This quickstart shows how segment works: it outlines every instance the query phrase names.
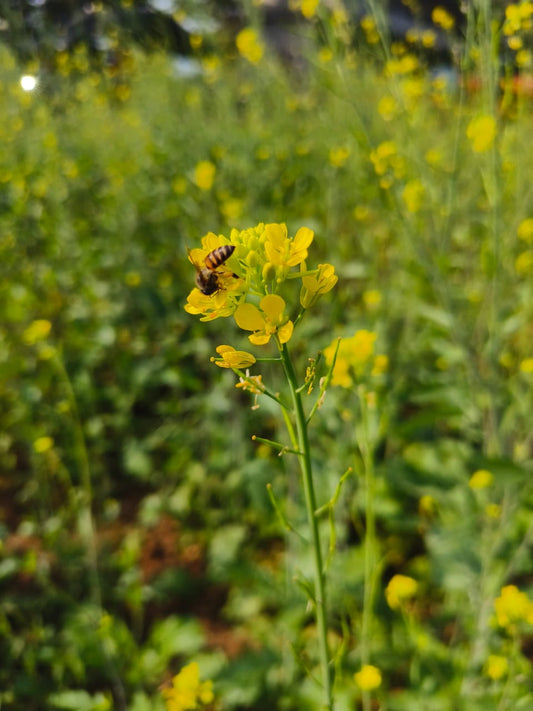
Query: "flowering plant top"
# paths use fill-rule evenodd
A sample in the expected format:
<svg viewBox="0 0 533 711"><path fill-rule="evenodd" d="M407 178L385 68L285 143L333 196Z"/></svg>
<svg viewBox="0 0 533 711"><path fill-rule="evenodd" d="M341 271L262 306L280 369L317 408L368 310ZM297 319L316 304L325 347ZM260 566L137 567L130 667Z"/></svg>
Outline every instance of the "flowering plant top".
<svg viewBox="0 0 533 711"><path fill-rule="evenodd" d="M285 343L291 338L294 326L306 309L314 305L319 296L331 290L338 280L333 265L323 263L314 269L308 269L306 262L309 248L314 238L313 230L303 226L291 237L285 224L272 223L268 224L261 223L254 227L242 230L232 230L228 238L211 232L202 238L202 247L189 251L189 259L197 271L197 286L189 293L185 310L205 321L232 315L240 328L250 332L249 339L253 345L266 345L273 336L279 344ZM291 320L287 303L279 292L284 289L285 283L295 279L300 280L299 312L295 320Z"/></svg>

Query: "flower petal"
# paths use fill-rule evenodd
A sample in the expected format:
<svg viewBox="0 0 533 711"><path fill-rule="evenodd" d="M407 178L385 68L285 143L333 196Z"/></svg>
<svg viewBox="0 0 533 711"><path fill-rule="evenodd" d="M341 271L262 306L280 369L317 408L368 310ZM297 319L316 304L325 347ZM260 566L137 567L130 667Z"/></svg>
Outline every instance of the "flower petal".
<svg viewBox="0 0 533 711"><path fill-rule="evenodd" d="M251 304L246 303L239 305L235 312L234 317L237 325L244 330L254 331L263 329L265 325L265 321L261 313L257 307Z"/></svg>
<svg viewBox="0 0 533 711"><path fill-rule="evenodd" d="M277 325L280 321L283 315L285 307L285 301L279 295L273 294L269 294L261 299L260 303L260 307L268 320L273 324Z"/></svg>
<svg viewBox="0 0 533 711"><path fill-rule="evenodd" d="M258 331L252 334L248 337L251 343L255 345L266 345L270 340L271 334L264 331Z"/></svg>
<svg viewBox="0 0 533 711"><path fill-rule="evenodd" d="M292 321L289 321L278 329L278 334L279 340L282 344L288 342L292 336L294 325Z"/></svg>

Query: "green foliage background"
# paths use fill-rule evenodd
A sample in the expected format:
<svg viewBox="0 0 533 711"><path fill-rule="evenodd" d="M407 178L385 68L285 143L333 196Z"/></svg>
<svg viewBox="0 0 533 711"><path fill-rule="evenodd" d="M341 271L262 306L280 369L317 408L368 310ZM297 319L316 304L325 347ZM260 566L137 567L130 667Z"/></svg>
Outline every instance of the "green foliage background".
<svg viewBox="0 0 533 711"><path fill-rule="evenodd" d="M293 347L302 368L335 338L366 328L378 333L378 351L390 358L386 386L379 390L373 453L379 561L371 653L385 680L376 697L382 709L526 709L531 707L531 629L497 630L493 603L505 583L531 588L532 411L533 261L531 243L517 238L518 225L531 216L530 100L502 90L491 68L490 26L480 13L469 37L483 80L481 92L435 83L419 62L408 75L385 73L375 47L356 53L339 39L330 17L321 17L328 52L309 42L305 69L290 73L269 50L256 66L233 52L204 59L201 75L182 78L168 56L125 52L120 67L96 72L82 49L59 61L31 94L20 89L21 67L5 49L0 52L1 131L0 178L0 660L0 707L11 710L70 709L163 709L158 686L192 658L215 683L218 709L315 709L318 691L305 673L312 666L314 632L304 596L290 579L308 566L305 551L279 524L266 492L269 481L292 521L303 519L298 481L289 461L251 443L251 435L279 438L277 414L267 401L254 411L247 396L234 389L234 375L216 370L209 360L220 343L246 348L247 340L232 322L200 323L182 310L195 276L186 254L208 230L223 234L261 222L286 222L293 232L303 224L314 229L313 260L334 263L340 282L296 333ZM343 471L353 466L335 510L336 551L330 564L331 632L338 663L338 709L356 708L363 579L364 504L362 413L355 390L330 389L312 434L321 501L330 498ZM414 609L403 615L388 608L382 591L395 572L416 577L421 588ZM479 114L495 117L496 141L483 153L473 151L466 127ZM489 653L505 656L511 665L507 679L490 679L485 672ZM370 154L392 140L396 160L378 177ZM195 166L206 159L217 167L212 189L202 190L195 182ZM472 472L490 469L495 484L476 492L467 485ZM32 343L27 329L39 318L52 323L48 338ZM415 210L405 197L408 184L423 197ZM346 149L347 161L336 166L331 150ZM373 290L382 296L375 307L364 296ZM393 100L393 117L383 110L383 99ZM54 445L39 452L43 436Z"/></svg>

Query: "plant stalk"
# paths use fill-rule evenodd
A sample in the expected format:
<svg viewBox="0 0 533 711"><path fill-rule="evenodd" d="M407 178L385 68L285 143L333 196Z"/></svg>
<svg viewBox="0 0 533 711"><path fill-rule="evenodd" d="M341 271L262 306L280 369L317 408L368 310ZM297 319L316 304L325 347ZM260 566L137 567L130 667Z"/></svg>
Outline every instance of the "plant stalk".
<svg viewBox="0 0 533 711"><path fill-rule="evenodd" d="M323 697L323 708L329 711L333 711L333 698L332 694L333 676L327 637L327 623L326 584L323 563L318 521L316 514L317 508L312 471L312 467L306 417L292 362L286 344L277 343L291 393L295 415L300 467L302 475L304 494L313 551L314 573L314 597L315 611L319 648L319 655L322 675Z"/></svg>

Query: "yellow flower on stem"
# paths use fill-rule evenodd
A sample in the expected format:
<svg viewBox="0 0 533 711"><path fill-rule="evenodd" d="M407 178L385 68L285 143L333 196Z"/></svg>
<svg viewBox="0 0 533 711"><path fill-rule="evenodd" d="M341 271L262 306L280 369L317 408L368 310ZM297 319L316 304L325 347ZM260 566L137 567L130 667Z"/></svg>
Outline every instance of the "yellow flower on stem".
<svg viewBox="0 0 533 711"><path fill-rule="evenodd" d="M211 361L213 362L218 366L224 368L234 368L239 369L246 368L254 364L256 361L255 357L250 353L243 351L239 351L228 345L221 345L216 348L217 353L219 354L220 358L211 357Z"/></svg>
<svg viewBox="0 0 533 711"><path fill-rule="evenodd" d="M312 306L316 301L320 295L328 292L334 287L338 280L334 267L330 264L319 264L317 275L310 275L302 278L302 286L300 294L300 302L302 307L306 309Z"/></svg>
<svg viewBox="0 0 533 711"><path fill-rule="evenodd" d="M490 149L495 139L497 127L494 117L489 115L481 115L472 119L468 125L467 130L467 136L471 142L472 148L475 152L482 153Z"/></svg>
<svg viewBox="0 0 533 711"><path fill-rule="evenodd" d="M36 319L25 330L23 333L23 340L29 345L33 345L38 342L44 340L50 334L52 323L45 319Z"/></svg>
<svg viewBox="0 0 533 711"><path fill-rule="evenodd" d="M263 56L264 50L263 44L256 30L250 27L247 27L240 31L236 38L236 44L239 54L252 64L258 64Z"/></svg>
<svg viewBox="0 0 533 711"><path fill-rule="evenodd" d="M367 664L362 667L360 671L354 674L354 680L358 687L363 691L370 691L376 689L381 685L382 679L381 673L379 669L372 665Z"/></svg>
<svg viewBox="0 0 533 711"><path fill-rule="evenodd" d="M199 162L196 166L194 172L194 182L201 190L206 191L210 190L214 181L216 171L216 167L212 162L204 160Z"/></svg>
<svg viewBox="0 0 533 711"><path fill-rule="evenodd" d="M533 625L533 603L525 593L521 591L514 585L507 585L502 588L500 597L496 599L494 603L496 612L496 617L498 625L511 631L519 621L525 621Z"/></svg>
<svg viewBox="0 0 533 711"><path fill-rule="evenodd" d="M210 321L220 317L228 317L235 311L235 301L232 297L232 293L225 290L220 290L211 295L204 295L199 289L195 288L190 293L187 298L187 303L184 309L189 313L195 315L203 314L200 320L205 321Z"/></svg>
<svg viewBox="0 0 533 711"><path fill-rule="evenodd" d="M412 598L416 594L418 587L418 582L409 576L399 575L395 575L390 581L385 590L385 596L388 604L391 609L398 609L402 607L406 601Z"/></svg>
<svg viewBox="0 0 533 711"><path fill-rule="evenodd" d="M199 668L197 663L193 662L182 669L177 675L173 677L171 689L163 689L162 694L167 706L167 711L190 711L200 708L200 706L210 704L214 699L211 681L200 682Z"/></svg>
<svg viewBox="0 0 533 711"><path fill-rule="evenodd" d="M292 240L288 236L286 224L274 224L265 225L265 252L269 262L277 267L285 269L298 265L307 258L309 246L313 240L314 235L313 231L306 227L301 227Z"/></svg>
<svg viewBox="0 0 533 711"><path fill-rule="evenodd" d="M248 303L240 304L234 314L235 321L241 329L254 332L247 338L255 345L266 345L274 334L282 344L288 342L292 335L294 325L285 315L285 302L279 295L269 294L260 300L260 308Z"/></svg>
<svg viewBox="0 0 533 711"><path fill-rule="evenodd" d="M377 337L376 333L363 329L356 332L353 337L342 339L337 351L337 340L324 349L324 355L329 366L333 362L334 354L337 353L331 384L349 388L354 384L353 375L359 376L363 374L367 365L373 357L374 353L374 344Z"/></svg>

